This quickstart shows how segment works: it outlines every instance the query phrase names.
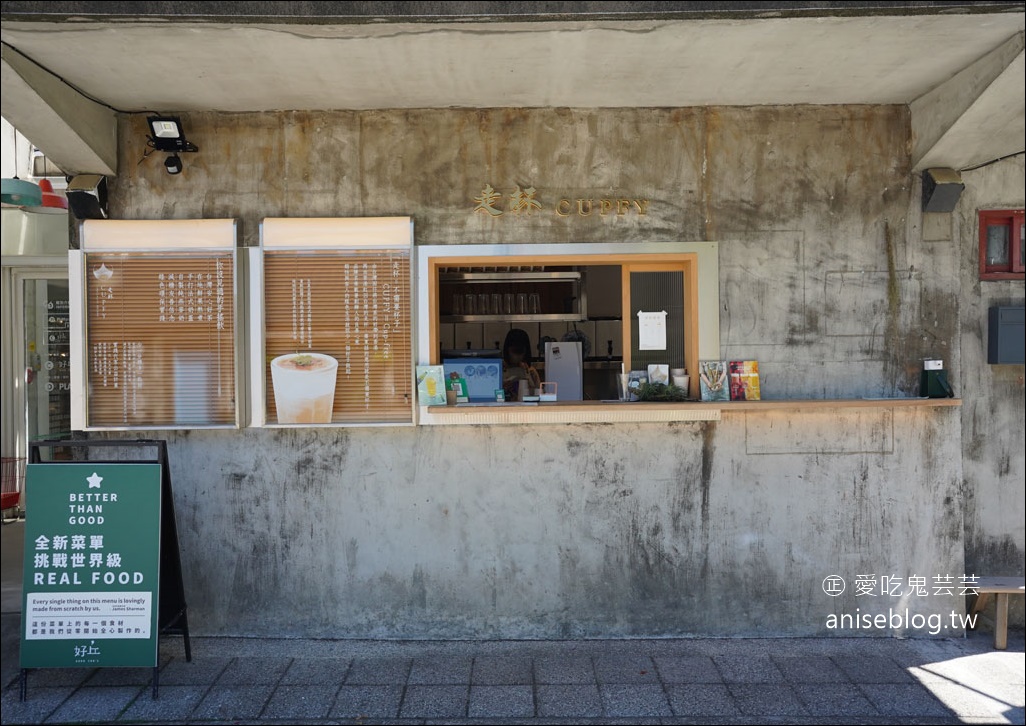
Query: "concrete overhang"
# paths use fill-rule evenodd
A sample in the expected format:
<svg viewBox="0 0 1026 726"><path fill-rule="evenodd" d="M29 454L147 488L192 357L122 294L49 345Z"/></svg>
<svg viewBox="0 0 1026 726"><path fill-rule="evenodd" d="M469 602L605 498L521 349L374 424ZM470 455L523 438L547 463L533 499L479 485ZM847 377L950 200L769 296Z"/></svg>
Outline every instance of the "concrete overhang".
<svg viewBox="0 0 1026 726"><path fill-rule="evenodd" d="M110 115L147 112L321 110L463 107L656 107L868 104L914 105L917 162L960 168L1021 151L1024 91L1021 52L1024 3L923 3L906 7L888 3L818 3L816 7L782 3L631 3L639 12L624 13L622 3L407 3L400 15L380 16L384 3L292 3L243 3L153 3L5 2L0 37L4 43L3 114L51 158L76 170L95 171L96 158L116 168L104 144L113 139ZM87 115L65 112L71 98L100 105ZM554 13L519 14L520 6L554 7ZM473 9L488 6L500 8L482 19ZM84 160L69 150L87 146Z"/></svg>
<svg viewBox="0 0 1026 726"><path fill-rule="evenodd" d="M1024 33L1019 33L989 54L910 105L913 140L913 164L916 171L936 166L962 169L1024 151L1026 132L1026 66L1024 60Z"/></svg>
<svg viewBox="0 0 1026 726"><path fill-rule="evenodd" d="M116 139L117 121L116 112L88 99L13 49L3 45L0 49L0 83L2 87L0 98L0 113L67 174L88 172L109 175L116 175L117 165Z"/></svg>

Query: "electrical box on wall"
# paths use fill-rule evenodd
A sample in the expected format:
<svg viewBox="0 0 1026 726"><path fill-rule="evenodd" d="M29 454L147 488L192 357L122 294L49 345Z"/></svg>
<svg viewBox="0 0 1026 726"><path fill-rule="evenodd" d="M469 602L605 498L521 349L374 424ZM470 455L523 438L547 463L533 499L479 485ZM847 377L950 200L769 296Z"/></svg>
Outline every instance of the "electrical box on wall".
<svg viewBox="0 0 1026 726"><path fill-rule="evenodd" d="M989 308L988 343L988 364L1026 364L1026 306L999 306Z"/></svg>

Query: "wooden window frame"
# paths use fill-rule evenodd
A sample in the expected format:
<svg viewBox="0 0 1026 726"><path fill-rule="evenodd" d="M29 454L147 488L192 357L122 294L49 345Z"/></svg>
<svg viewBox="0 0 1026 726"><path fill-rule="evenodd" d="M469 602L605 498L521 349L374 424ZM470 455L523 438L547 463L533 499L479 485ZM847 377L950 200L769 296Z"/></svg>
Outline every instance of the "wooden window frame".
<svg viewBox="0 0 1026 726"><path fill-rule="evenodd" d="M699 302L699 253L688 251L590 253L583 245L580 250L552 253L502 255L504 254L445 256L432 256L427 259L426 271L427 297L419 299L427 305L427 330L430 348L425 356L423 346L420 353L424 363L441 365L439 341L439 290L441 270L455 267L532 266L590 266L611 265L620 267L623 281L622 291L624 312L630 309L630 272L679 271L684 274L684 295L685 323L684 338L686 367L692 371L697 371L700 354L699 334L702 311ZM622 316L623 355L625 368L630 369L631 361L630 341L634 320L625 312Z"/></svg>
<svg viewBox="0 0 1026 726"><path fill-rule="evenodd" d="M1022 232L1024 217L1024 209L1005 209L1003 210L980 210L978 214L979 218L979 260L980 280L986 281L1005 280L1026 280L1026 271L1021 263L1022 247ZM993 226L1009 226L1009 261L1007 265L988 265L986 257L987 247L987 230Z"/></svg>

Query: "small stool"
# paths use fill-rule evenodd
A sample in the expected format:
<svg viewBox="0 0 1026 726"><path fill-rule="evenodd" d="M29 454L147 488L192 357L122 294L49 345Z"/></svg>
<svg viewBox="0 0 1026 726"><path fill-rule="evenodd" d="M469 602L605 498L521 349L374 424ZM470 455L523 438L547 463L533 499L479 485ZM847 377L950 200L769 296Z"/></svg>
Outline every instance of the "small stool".
<svg viewBox="0 0 1026 726"><path fill-rule="evenodd" d="M979 614L987 605L991 595L996 596L994 636L994 648L1000 650L1005 650L1007 646L1008 602L1009 595L1024 595L1026 591L1026 578L1006 577L980 577L973 587L977 592L977 596L970 613L971 617Z"/></svg>

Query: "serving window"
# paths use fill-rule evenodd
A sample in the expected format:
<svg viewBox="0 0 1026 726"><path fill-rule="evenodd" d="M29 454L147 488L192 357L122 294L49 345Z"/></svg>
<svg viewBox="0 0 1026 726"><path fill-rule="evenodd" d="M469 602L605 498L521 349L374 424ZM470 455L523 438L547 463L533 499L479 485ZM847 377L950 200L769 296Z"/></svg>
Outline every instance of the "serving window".
<svg viewBox="0 0 1026 726"><path fill-rule="evenodd" d="M302 426L412 423L411 228L410 218L378 218L374 219L266 219L262 225L260 250L254 250L253 316L254 425Z"/></svg>
<svg viewBox="0 0 1026 726"><path fill-rule="evenodd" d="M716 243L648 244L626 246L612 244L574 245L433 246L418 248L418 363L436 366L452 355L483 354L500 346L510 327L527 330L536 366L541 363L544 342L554 340L582 341L583 357L583 400L597 402L616 398L616 373L657 363L696 372L700 358L720 358L718 330L718 267ZM665 337L656 347L642 333L638 313L658 314ZM431 412L421 409L421 422L432 423ZM697 374L691 380L697 388Z"/></svg>
<svg viewBox="0 0 1026 726"><path fill-rule="evenodd" d="M72 310L72 369L75 373L72 402L72 428L87 429L232 427L239 423L236 322L236 236L234 220L166 221L139 222L92 220L83 224L81 250L71 253L70 271Z"/></svg>

